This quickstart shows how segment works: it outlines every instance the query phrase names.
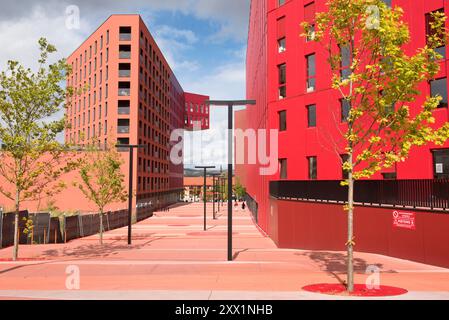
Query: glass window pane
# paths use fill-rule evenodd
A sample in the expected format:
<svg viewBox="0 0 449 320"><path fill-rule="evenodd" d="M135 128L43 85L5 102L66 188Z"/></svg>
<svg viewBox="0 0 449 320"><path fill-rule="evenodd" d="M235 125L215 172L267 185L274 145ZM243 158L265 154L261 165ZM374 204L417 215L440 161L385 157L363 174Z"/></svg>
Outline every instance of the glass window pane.
<svg viewBox="0 0 449 320"><path fill-rule="evenodd" d="M436 96L438 95L442 97L444 99L442 99L438 108L446 108L448 105L447 84L447 78L443 78L435 80L434 80L430 82L431 90L431 94L432 96Z"/></svg>

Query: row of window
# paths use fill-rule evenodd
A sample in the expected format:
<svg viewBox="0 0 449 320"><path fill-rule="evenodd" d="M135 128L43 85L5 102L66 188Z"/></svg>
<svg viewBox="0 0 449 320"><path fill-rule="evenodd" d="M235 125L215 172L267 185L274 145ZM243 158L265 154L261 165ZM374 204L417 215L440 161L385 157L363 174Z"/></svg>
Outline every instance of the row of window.
<svg viewBox="0 0 449 320"><path fill-rule="evenodd" d="M309 93L315 91L316 85L316 55L314 53L306 56L306 92ZM340 49L340 74L343 79L347 79L351 73L350 67L351 63L351 54L349 46L341 46ZM279 74L278 92L279 100L285 99L287 96L287 67L286 63L278 64L278 76ZM278 40L278 52L282 53L287 50L286 43L286 18L283 16L277 20ZM305 21L309 22L312 26L312 30L310 36L305 40L311 40L313 37L315 9L315 3L311 2L304 7ZM432 12L425 15L426 33L426 39L433 35L434 31L430 28L433 21ZM441 46L435 50L445 58L446 56L446 46ZM383 1L388 5L391 7L391 1ZM443 8L433 12L444 12Z"/></svg>
<svg viewBox="0 0 449 320"><path fill-rule="evenodd" d="M447 78L441 78L431 81L430 82L431 96L441 96L442 98L438 107L439 108L448 108ZM307 114L307 127L317 127L317 108L315 104L306 106ZM349 102L344 99L340 99L340 120L342 123L346 122L349 115L350 107ZM287 131L287 110L283 110L278 112L279 126L279 131Z"/></svg>
<svg viewBox="0 0 449 320"><path fill-rule="evenodd" d="M435 179L449 179L449 149L438 149L436 150L432 150L433 168L433 174ZM308 169L308 180L317 180L318 176L318 161L316 156L307 156ZM285 159L279 159L279 171L280 179L288 179L288 160L284 158ZM382 173L383 179L397 179L397 172L386 172ZM342 169L341 170L341 179L348 179L348 172ZM340 155L341 164L342 164L348 161L348 155Z"/></svg>

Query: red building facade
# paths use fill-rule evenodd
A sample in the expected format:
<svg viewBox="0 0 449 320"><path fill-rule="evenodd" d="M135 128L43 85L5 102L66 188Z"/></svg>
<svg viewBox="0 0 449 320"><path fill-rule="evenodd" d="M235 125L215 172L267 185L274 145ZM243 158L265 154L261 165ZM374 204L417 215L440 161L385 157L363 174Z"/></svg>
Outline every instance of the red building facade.
<svg viewBox="0 0 449 320"><path fill-rule="evenodd" d="M145 145L146 149L139 150L133 164L137 170L133 187L137 194L137 204L158 203L172 203L178 200L183 190L183 164L176 164L170 161L170 152L174 142L169 141L172 133L175 129L191 129L185 119L191 117L187 105L203 105L208 96L185 93L147 27L139 15L112 15L68 58L68 62L72 67L73 73L68 80L68 85L81 90L81 94L71 98L66 115L70 127L65 134L66 141L79 145L95 142L101 144L115 143ZM203 123L201 130L209 127L209 110L195 116Z"/></svg>
<svg viewBox="0 0 449 320"><path fill-rule="evenodd" d="M300 25L302 21L313 22L315 13L326 10L326 0L252 0L251 7L247 59L247 99L257 99L257 105L236 113L236 126L242 129L279 129L279 169L277 174L270 176L261 176L259 172L260 164L236 165L236 174L246 186L248 194L258 205L258 222L262 229L268 232L270 211L268 183L274 180L340 180L343 174L340 157L334 150L335 142L346 126L341 117L344 107L340 102L338 93L331 88L331 71L327 61L327 53L325 47L315 42L309 42L299 36L302 32ZM449 143L442 147L431 145L413 150L408 160L392 169L383 171L375 175L373 179L427 179L449 177ZM428 14L437 10L449 11L449 2L442 0L424 1L386 0L386 4L403 7L404 11L404 19L410 27L411 43L403 49L412 55L416 49L426 45L427 21ZM436 126L440 126L449 120L447 104L447 82L448 62L445 48L439 48L445 57L440 63L441 70L435 81L420 84L421 94L412 107L418 110L427 96L437 93L444 97L441 107L435 110Z"/></svg>

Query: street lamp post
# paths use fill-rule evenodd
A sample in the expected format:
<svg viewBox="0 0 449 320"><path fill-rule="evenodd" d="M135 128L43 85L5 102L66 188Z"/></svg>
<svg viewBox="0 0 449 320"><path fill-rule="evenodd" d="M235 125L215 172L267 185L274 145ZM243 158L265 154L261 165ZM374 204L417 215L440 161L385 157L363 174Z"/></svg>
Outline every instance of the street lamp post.
<svg viewBox="0 0 449 320"><path fill-rule="evenodd" d="M218 101L214 101L206 101L205 103L211 106L223 106L228 107L228 251L228 261L233 261L232 248L232 189L233 167L233 112L234 106L240 106L255 105L257 101L253 100L238 100Z"/></svg>
<svg viewBox="0 0 449 320"><path fill-rule="evenodd" d="M132 202L133 196L132 192L133 190L133 171L134 149L143 149L147 147L144 145L135 145L117 144L116 147L118 149L129 149L129 180L128 203L128 245L132 245Z"/></svg>
<svg viewBox="0 0 449 320"><path fill-rule="evenodd" d="M204 170L204 188L203 192L204 210L204 231L206 231L206 211L207 201L206 197L207 187L206 188L207 182L206 184L207 169L213 169L216 167L214 166L196 166L195 168Z"/></svg>
<svg viewBox="0 0 449 320"><path fill-rule="evenodd" d="M213 219L216 220L216 215L215 204L216 199L217 201L217 206L219 210L219 204L217 192L218 181L219 179L219 174L214 174L212 175L213 179Z"/></svg>

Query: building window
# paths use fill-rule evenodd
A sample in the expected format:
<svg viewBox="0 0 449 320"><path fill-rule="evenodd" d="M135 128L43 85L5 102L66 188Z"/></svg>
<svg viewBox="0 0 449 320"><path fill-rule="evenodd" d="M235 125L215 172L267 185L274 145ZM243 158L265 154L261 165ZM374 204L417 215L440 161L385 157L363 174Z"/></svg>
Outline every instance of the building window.
<svg viewBox="0 0 449 320"><path fill-rule="evenodd" d="M279 160L280 172L280 179L287 179L287 159L281 159Z"/></svg>
<svg viewBox="0 0 449 320"><path fill-rule="evenodd" d="M120 32L119 36L119 40L122 41L129 41L131 40L131 36L132 28L130 27L120 27L119 32Z"/></svg>
<svg viewBox="0 0 449 320"><path fill-rule="evenodd" d="M447 78L442 78L430 81L430 85L431 93L432 97L439 96L443 97L442 98L438 107L439 108L447 108L448 106L447 84Z"/></svg>
<svg viewBox="0 0 449 320"><path fill-rule="evenodd" d="M315 3L313 2L304 7L304 19L308 24L309 22L310 29L308 34L306 38L306 42L315 40Z"/></svg>
<svg viewBox="0 0 449 320"><path fill-rule="evenodd" d="M279 112L279 131L286 131L287 129L287 121L286 116L287 118L287 112L284 110Z"/></svg>
<svg viewBox="0 0 449 320"><path fill-rule="evenodd" d="M306 55L307 72L307 92L312 92L315 90L316 84L316 69L315 58L315 54L312 54L307 56Z"/></svg>
<svg viewBox="0 0 449 320"><path fill-rule="evenodd" d="M440 149L436 150L433 150L433 159L434 167L433 165L434 177L436 179L448 179L449 177L449 149Z"/></svg>
<svg viewBox="0 0 449 320"><path fill-rule="evenodd" d="M350 48L347 44L346 46L341 46L340 49L340 59L341 59L340 63L340 67L341 69L340 74L342 79L348 79L351 73L351 68L350 70L351 62L351 57Z"/></svg>
<svg viewBox="0 0 449 320"><path fill-rule="evenodd" d="M349 114L350 110L350 104L348 100L344 99L340 99L341 118L341 122L343 122L343 123L348 121Z"/></svg>
<svg viewBox="0 0 449 320"><path fill-rule="evenodd" d="M346 179L345 180L349 178L349 173L348 171L343 169L343 165L349 160L349 156L346 154L342 155L340 155L342 167L342 179Z"/></svg>
<svg viewBox="0 0 449 320"><path fill-rule="evenodd" d="M285 0L278 0L278 5L279 7L285 4Z"/></svg>
<svg viewBox="0 0 449 320"><path fill-rule="evenodd" d="M286 50L286 38L284 37L278 40L278 52L281 53L285 52Z"/></svg>
<svg viewBox="0 0 449 320"><path fill-rule="evenodd" d="M382 0L387 6L391 8L392 6L392 0Z"/></svg>
<svg viewBox="0 0 449 320"><path fill-rule="evenodd" d="M286 98L286 64L283 64L278 66L279 80L279 99L283 99Z"/></svg>
<svg viewBox="0 0 449 320"><path fill-rule="evenodd" d="M280 53L285 51L286 49L286 17L284 16L277 20L277 30L278 48L278 52Z"/></svg>
<svg viewBox="0 0 449 320"><path fill-rule="evenodd" d="M382 173L382 176L384 180L397 180L397 173L395 172L391 172L389 173Z"/></svg>
<svg viewBox="0 0 449 320"><path fill-rule="evenodd" d="M316 180L317 178L317 157L315 156L311 156L313 157L308 157L308 176L309 180Z"/></svg>
<svg viewBox="0 0 449 320"><path fill-rule="evenodd" d="M437 35L435 30L432 30L431 25L434 21L434 17L433 19L432 14L433 13L439 12L444 13L444 9L440 9L429 13L427 13L425 18L426 22L426 39L428 40L429 37ZM436 52L440 54L445 60L446 56L446 47L447 46L443 45L435 49Z"/></svg>
<svg viewBox="0 0 449 320"><path fill-rule="evenodd" d="M308 122L308 127L316 127L316 105L310 105L305 108L307 108Z"/></svg>

